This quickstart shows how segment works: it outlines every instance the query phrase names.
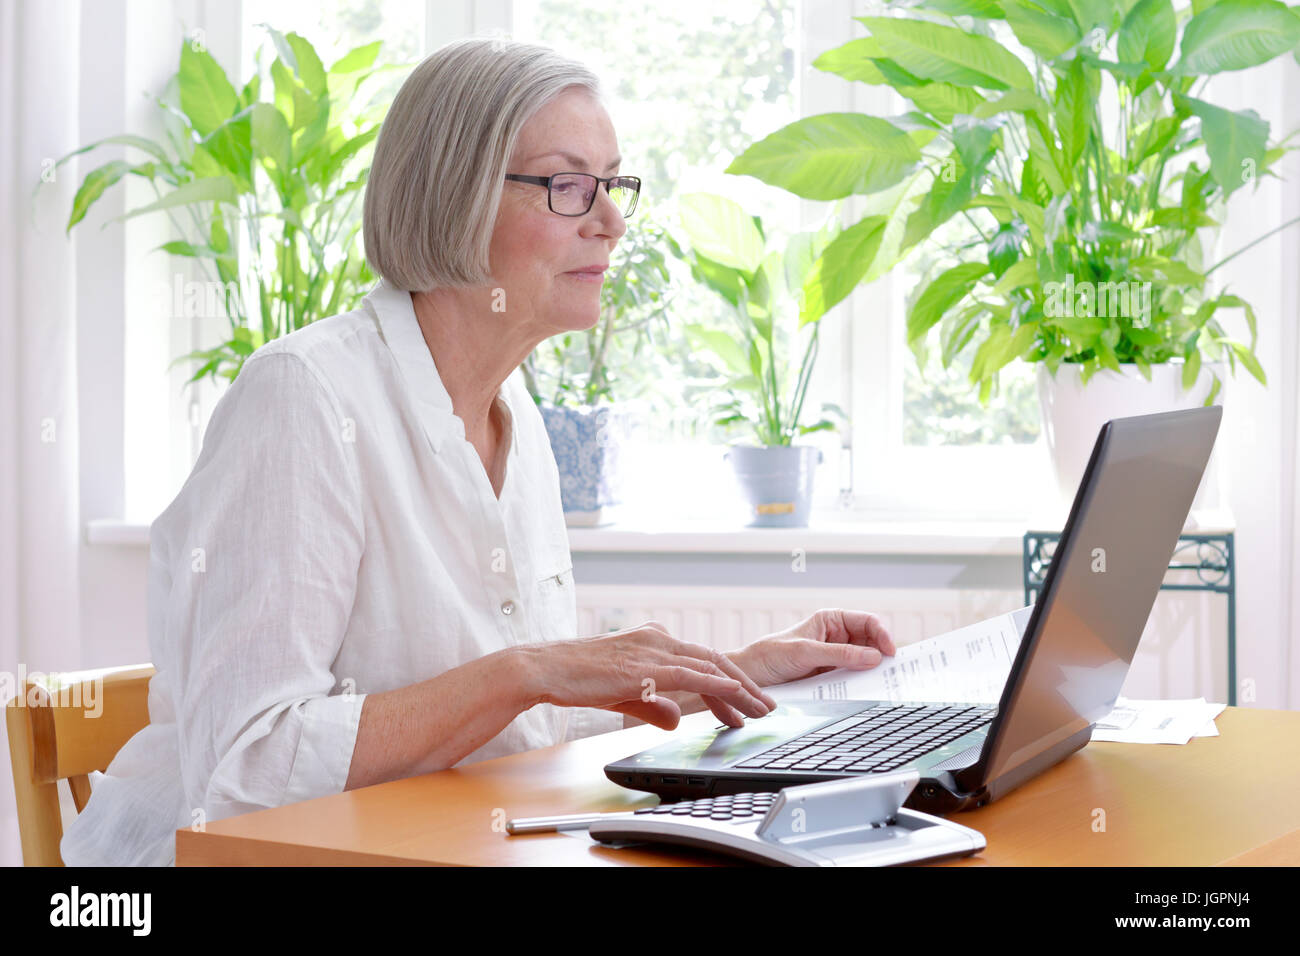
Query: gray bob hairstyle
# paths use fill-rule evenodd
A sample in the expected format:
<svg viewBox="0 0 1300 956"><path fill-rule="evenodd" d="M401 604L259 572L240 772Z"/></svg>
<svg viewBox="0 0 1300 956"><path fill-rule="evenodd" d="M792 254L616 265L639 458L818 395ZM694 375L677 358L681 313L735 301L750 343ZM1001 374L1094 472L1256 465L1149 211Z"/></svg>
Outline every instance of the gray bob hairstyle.
<svg viewBox="0 0 1300 956"><path fill-rule="evenodd" d="M567 59L548 47L498 38L476 37L449 42L424 59L403 83L390 108L378 138L364 198L363 235L366 257L373 271L403 291L429 291L436 288L484 285L490 280L489 248L508 164L520 130L537 111L570 86L586 87L599 100L604 99L597 76L581 64Z"/></svg>

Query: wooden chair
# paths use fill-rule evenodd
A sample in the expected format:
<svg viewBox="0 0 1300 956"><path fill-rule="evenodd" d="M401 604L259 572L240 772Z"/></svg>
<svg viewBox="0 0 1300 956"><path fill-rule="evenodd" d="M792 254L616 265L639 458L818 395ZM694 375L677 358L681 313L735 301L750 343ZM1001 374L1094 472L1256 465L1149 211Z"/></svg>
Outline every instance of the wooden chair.
<svg viewBox="0 0 1300 956"><path fill-rule="evenodd" d="M23 681L18 694L6 707L6 719L24 866L61 866L60 843L63 831L57 786L59 780L67 779L77 813L83 810L90 796L89 773L94 770L104 771L126 741L148 724L148 685L155 669L149 664L56 675L59 683Z"/></svg>

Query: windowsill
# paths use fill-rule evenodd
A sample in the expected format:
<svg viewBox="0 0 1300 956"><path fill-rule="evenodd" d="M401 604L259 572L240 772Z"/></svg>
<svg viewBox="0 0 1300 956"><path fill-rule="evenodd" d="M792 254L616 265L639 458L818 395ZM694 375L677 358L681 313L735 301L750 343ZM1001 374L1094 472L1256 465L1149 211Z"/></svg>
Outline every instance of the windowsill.
<svg viewBox="0 0 1300 956"><path fill-rule="evenodd" d="M748 528L721 521L686 520L668 521L630 520L594 528L578 527L568 528L571 551L583 553L787 553L800 549L805 553L834 554L960 555L1021 556L1026 530L1057 530L1064 522L1044 515L1024 520L973 521L957 519L874 520L865 515L815 514L807 528ZM149 525L117 519L95 519L86 524L86 542L101 546L149 547ZM1234 530L1235 522L1229 511L1194 511L1185 531L1204 533Z"/></svg>
<svg viewBox="0 0 1300 956"><path fill-rule="evenodd" d="M796 552L826 554L1020 555L1026 524L1004 521L977 522L945 520L869 520L853 517L819 519L815 514L807 528L750 528L720 521L617 522L600 528L569 528L570 547L573 552L615 553L620 552L658 553L673 552L733 553L789 553Z"/></svg>
<svg viewBox="0 0 1300 956"><path fill-rule="evenodd" d="M837 554L953 554L1020 555L1022 548L1022 534L1030 527L1022 522L960 522L951 520L873 521L850 518L835 521L814 519L807 528L746 528L719 521L634 522L618 523L593 528L577 527L569 529L570 548L575 552L632 553L693 552L722 553L788 553L800 548L806 553ZM87 523L86 538L92 546L149 547L149 525L113 519L97 519Z"/></svg>

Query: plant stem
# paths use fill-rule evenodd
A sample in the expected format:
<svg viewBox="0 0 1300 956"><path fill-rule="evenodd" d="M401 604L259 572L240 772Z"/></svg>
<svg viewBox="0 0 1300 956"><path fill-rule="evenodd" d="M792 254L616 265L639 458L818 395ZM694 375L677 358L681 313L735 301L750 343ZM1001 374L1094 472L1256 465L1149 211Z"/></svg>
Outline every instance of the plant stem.
<svg viewBox="0 0 1300 956"><path fill-rule="evenodd" d="M796 403L790 425L793 433L798 427L807 390L810 383L812 370L816 360L816 355L819 350L819 340L820 322L814 327L810 341L806 349L800 369L799 379L796 386Z"/></svg>
<svg viewBox="0 0 1300 956"><path fill-rule="evenodd" d="M983 242L987 244L990 240L978 226L969 214L967 210L962 209L961 212L975 230L980 236Z"/></svg>
<svg viewBox="0 0 1300 956"><path fill-rule="evenodd" d="M1246 245L1216 263L1204 272L1205 277L1235 257L1243 253L1272 235L1300 221L1300 215L1265 233Z"/></svg>

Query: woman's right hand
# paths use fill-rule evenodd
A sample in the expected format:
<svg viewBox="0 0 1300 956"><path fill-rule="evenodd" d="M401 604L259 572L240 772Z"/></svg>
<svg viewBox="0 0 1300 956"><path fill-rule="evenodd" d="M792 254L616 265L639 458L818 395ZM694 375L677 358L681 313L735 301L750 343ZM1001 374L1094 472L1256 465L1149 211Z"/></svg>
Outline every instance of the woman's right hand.
<svg viewBox="0 0 1300 956"><path fill-rule="evenodd" d="M534 702L570 707L594 707L619 712L666 729L676 729L682 712L668 692L698 693L706 705L722 721L732 727L743 726L743 716L762 717L777 705L740 667L719 651L673 638L661 623L651 622L599 636L520 647L529 671L528 680Z"/></svg>

